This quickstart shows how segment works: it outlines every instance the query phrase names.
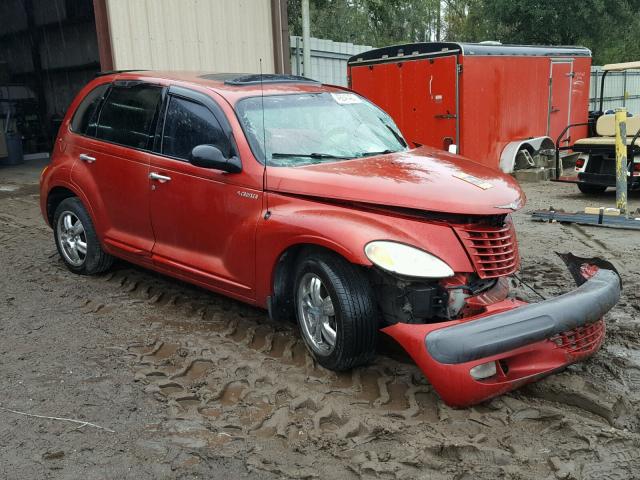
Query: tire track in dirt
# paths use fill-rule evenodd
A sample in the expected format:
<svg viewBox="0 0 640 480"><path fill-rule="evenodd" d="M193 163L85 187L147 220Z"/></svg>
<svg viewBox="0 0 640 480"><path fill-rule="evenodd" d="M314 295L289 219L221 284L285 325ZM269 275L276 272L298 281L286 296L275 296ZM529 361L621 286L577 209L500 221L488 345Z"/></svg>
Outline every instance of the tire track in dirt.
<svg viewBox="0 0 640 480"><path fill-rule="evenodd" d="M451 410L440 401L414 365L381 356L373 366L338 375L317 367L304 348L294 325L271 322L262 311L123 263L104 276L93 278L73 277L58 260L48 228L33 228L39 220L36 201L31 203L35 213L18 220L18 227L0 222L0 244L10 250L12 265L27 278L65 297L65 308L82 312L86 318L108 327L109 317L126 313L132 320L131 343L120 347L139 385L166 407L168 419L157 426L158 433L191 449L207 448L219 454L240 458L257 470L269 470L285 477L308 478L321 473L334 478L463 478L497 478L502 477L545 478L551 475L567 478L631 478L640 468L637 452L639 436L632 422L626 430L612 426L605 409L624 390L632 399L639 380L626 372L634 372L635 357L603 355L583 369L573 370L540 383L546 387L540 392L521 391L467 410ZM567 278L558 267L544 259L524 272L547 293L565 288ZM564 400L595 383L600 385L593 393L592 404L571 405ZM629 324L616 333L614 346L628 349L635 345ZM29 236L29 244L47 246L26 256L15 229ZM622 377L614 382L606 369L609 362ZM548 457L557 456L564 465L558 470ZM618 407L622 421L634 411ZM627 328L631 345L622 343ZM588 378L587 387L574 380ZM13 201L12 208L28 208ZM13 212L6 223L15 223ZM612 397L603 395L609 389Z"/></svg>
<svg viewBox="0 0 640 480"><path fill-rule="evenodd" d="M297 460L282 452L317 452L316 456L339 464L341 474L354 473L363 477L419 478L425 470L446 479L463 469L476 470L478 477L495 478L509 465L528 463L508 448L513 422L505 403L517 401L509 396L490 403L491 407L458 412L443 405L415 367L382 356L375 365L339 376L316 367L298 336L295 326L270 322L262 311L134 267L121 266L102 277L87 279L99 293L94 297L77 296L73 307L88 315L109 316L128 305L139 305L148 313L141 321L157 325L158 338L125 347L137 380L159 401L166 405L169 418L180 424L193 420L207 432L196 435L231 456L244 455L238 444L248 445L264 453L249 454L245 460L258 469L289 472L290 476L303 476L307 470L290 470ZM521 392L515 412L517 421L546 423L548 409L560 418L575 417L554 432L579 450L584 448L581 465L593 465L596 452L581 440L585 427L578 427L583 415L576 406L562 404L544 393L529 398ZM40 268L23 263L25 270L35 277L69 281L68 274L52 250ZM591 423L586 430L610 429L605 421L586 411ZM532 272L541 282L558 280L543 277L547 270L561 276L550 263ZM612 437L627 449L630 440L617 438L618 430ZM282 445L281 449L269 450L264 446L275 441ZM401 452L389 446L409 443ZM539 474L550 471L544 459ZM484 431L491 432L491 440L483 439ZM180 439L190 438L191 433L181 433ZM488 470L485 461L497 466Z"/></svg>
<svg viewBox="0 0 640 480"><path fill-rule="evenodd" d="M163 279L144 279L138 271L122 270L109 275L106 281L151 304L161 312L161 317L150 319L171 331L171 344L158 340L147 346L135 345L128 348L137 377L156 398L166 403L171 417L194 419L206 425L209 430L258 444L268 438L279 440L290 448L326 448L334 458L343 458L343 452L348 449L353 455L346 458L349 468L362 476L381 475L410 478L434 463L448 472L457 463L481 466L485 462L512 463L515 455L503 445L479 445L469 440L469 420L483 427L508 429L512 421L508 415L482 412L469 419L465 411L452 410L443 405L415 367L383 358L374 366L356 370L348 375L337 375L317 368L299 340L294 326L270 323L260 311L186 288L169 288ZM575 432L585 412L590 419L589 429L610 428L603 417L581 404L570 405L562 404L542 393L538 400L524 397L528 403L541 401L545 409L553 411L553 415L520 405L518 421L540 421L553 416L564 419L569 426L558 425L558 433L567 429L580 445L585 442ZM453 445L442 439L429 449L420 441L406 451L420 459L406 462L406 458L382 456L365 446L384 444L387 437L395 439L398 430L417 428L423 434L426 425L454 422L444 429L449 437L459 435L465 446ZM592 453L585 455L585 464L595 461ZM240 357L245 363L228 365ZM185 338L184 342L175 343L175 336ZM498 470L484 473L496 475ZM491 402L500 406L502 400ZM290 383L281 379L291 377Z"/></svg>

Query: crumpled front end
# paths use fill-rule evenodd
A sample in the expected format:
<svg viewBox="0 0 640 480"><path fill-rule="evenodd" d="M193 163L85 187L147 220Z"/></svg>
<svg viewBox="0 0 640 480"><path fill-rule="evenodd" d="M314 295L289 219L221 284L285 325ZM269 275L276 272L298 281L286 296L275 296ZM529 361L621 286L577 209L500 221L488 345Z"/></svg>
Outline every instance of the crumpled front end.
<svg viewBox="0 0 640 480"><path fill-rule="evenodd" d="M583 283L576 289L558 297L531 304L514 299L479 298L470 299L472 308L482 312L459 319L439 323L423 324L396 323L382 330L401 344L412 357L444 401L450 406L463 407L475 404L519 387L588 357L598 350L604 340L605 326L602 316L617 304L621 291L620 279L616 271L584 263L576 270L582 273Z"/></svg>

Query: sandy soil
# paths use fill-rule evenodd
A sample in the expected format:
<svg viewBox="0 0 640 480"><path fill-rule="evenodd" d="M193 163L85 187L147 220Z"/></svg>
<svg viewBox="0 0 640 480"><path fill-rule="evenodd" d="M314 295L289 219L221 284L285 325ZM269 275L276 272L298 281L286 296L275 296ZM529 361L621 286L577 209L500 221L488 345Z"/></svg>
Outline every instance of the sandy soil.
<svg viewBox="0 0 640 480"><path fill-rule="evenodd" d="M414 364L383 346L375 364L340 376L317 367L307 354L294 325L272 323L262 311L120 262L110 273L92 279L69 274L57 256L50 229L45 226L38 209L37 181L41 165L33 163L0 169L0 477L10 479L57 478L209 478L232 479L238 478L543 479L640 479L640 259L640 234L634 232L531 222L526 212L536 208L582 209L586 205L613 205L614 193L587 199L571 185L524 184L530 203L515 216L522 255L522 276L548 297L572 289L572 281L553 251L570 251L583 256L602 255L620 267L625 287L622 301L607 318L608 332L604 347L593 359L518 391L467 410L454 410L442 404ZM70 422L29 417L6 410L87 421L114 432ZM640 206L640 195L631 195L634 209Z"/></svg>

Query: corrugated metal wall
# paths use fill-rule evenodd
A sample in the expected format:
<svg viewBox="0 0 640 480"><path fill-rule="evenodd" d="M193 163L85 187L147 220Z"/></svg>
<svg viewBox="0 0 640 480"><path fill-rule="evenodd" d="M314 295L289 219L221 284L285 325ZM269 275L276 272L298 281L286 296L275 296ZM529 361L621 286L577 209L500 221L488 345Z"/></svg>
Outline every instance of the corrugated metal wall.
<svg viewBox="0 0 640 480"><path fill-rule="evenodd" d="M194 70L241 73L259 71L261 57L263 71L269 74L274 72L274 53L272 29L271 0L108 0L107 4L115 69Z"/></svg>
<svg viewBox="0 0 640 480"><path fill-rule="evenodd" d="M631 70L624 72L609 72L605 80L603 110L615 109L617 107L626 107L628 111L636 115L640 115L640 71L636 70ZM599 107L599 101L601 90L601 81L603 72L600 67L592 67L591 79L590 106L590 110L597 110Z"/></svg>
<svg viewBox="0 0 640 480"><path fill-rule="evenodd" d="M372 46L355 45L351 43L336 42L315 38L311 38L311 72L304 71L302 50L303 46L302 38L295 36L290 37L291 55L291 65L292 73L298 75L303 75L325 83L344 86L347 86L347 60L353 55L372 49Z"/></svg>

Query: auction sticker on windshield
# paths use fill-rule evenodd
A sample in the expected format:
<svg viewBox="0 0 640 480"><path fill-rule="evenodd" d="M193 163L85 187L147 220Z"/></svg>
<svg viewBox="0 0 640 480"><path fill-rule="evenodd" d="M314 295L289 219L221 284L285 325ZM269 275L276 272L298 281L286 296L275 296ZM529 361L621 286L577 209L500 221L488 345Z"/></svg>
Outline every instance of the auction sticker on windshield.
<svg viewBox="0 0 640 480"><path fill-rule="evenodd" d="M331 93L332 96L336 102L336 103L345 105L350 104L355 104L362 103L361 98L354 94L350 93Z"/></svg>

